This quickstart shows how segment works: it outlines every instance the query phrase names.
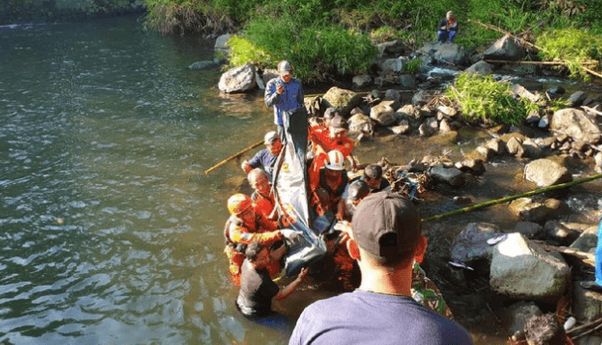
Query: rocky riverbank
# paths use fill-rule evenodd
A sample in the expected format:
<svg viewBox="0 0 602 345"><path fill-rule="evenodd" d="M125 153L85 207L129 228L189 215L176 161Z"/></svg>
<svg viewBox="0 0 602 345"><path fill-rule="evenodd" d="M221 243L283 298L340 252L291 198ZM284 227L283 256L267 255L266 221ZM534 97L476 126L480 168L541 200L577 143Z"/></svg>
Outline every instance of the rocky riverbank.
<svg viewBox="0 0 602 345"><path fill-rule="evenodd" d="M521 182L536 189L571 181L584 173L602 172L602 99L598 92L576 91L569 94L560 86L543 89L528 88L515 81L517 75L537 75L538 69L533 65L516 69L487 63L484 59L519 60L527 53L511 38L506 35L482 53L470 56L459 46L452 44L430 44L415 52L408 52L398 41L379 45L380 58L372 75L355 76L351 88L332 87L322 94L306 98L306 106L311 116L321 116L326 108L335 108L348 119L350 134L360 142L376 142L387 137L434 137L455 145L460 131L468 127L477 127L486 134L476 147L456 158L426 156L421 159L397 164L381 161L393 185L403 192L404 183L410 181L418 185L416 197L421 200L421 193L440 190L442 184L449 194L468 188L476 188L479 180L487 179L489 170L501 169L510 161L522 166ZM533 316L555 313L562 322L573 316L581 326L602 318L602 295L584 290L578 285L580 281L591 279L597 224L601 214L599 207L577 210L569 204L570 192L564 191L517 199L505 204L512 226L481 222L471 222L454 235L437 238L437 226L425 225L435 252L427 262L431 274L440 283L459 319L476 324L486 317L502 338L524 336L526 323ZM467 121L458 104L451 102L444 91L462 70L470 73L493 74L500 83L510 83L513 97L542 105L514 126ZM260 88L277 74L271 70L259 70L250 64L224 72L218 85L222 92L242 92ZM567 331L580 344L600 343L601 337L594 335L580 336L588 327ZM471 198L454 198L457 204L472 203ZM554 100L562 100L563 108L555 109L551 106ZM410 74L408 66L420 66ZM465 306L479 300L480 306ZM388 157L403 161L404 157ZM220 50L228 49L221 43ZM500 196L507 193L500 189Z"/></svg>

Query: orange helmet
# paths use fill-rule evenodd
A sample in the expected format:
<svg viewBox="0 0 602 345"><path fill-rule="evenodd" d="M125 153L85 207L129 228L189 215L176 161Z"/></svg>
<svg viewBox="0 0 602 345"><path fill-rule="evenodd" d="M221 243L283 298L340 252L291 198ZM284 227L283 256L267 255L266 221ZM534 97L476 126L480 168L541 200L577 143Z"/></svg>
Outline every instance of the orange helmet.
<svg viewBox="0 0 602 345"><path fill-rule="evenodd" d="M238 193L233 195L228 199L227 203L227 207L231 215L237 216L241 214L246 211L253 206L252 201L250 197L242 193Z"/></svg>

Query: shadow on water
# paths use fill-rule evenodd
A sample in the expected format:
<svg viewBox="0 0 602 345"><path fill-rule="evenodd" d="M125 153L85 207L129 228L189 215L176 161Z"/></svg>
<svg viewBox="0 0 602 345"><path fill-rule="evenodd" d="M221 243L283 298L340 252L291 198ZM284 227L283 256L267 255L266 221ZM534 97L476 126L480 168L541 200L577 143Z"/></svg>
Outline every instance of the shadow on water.
<svg viewBox="0 0 602 345"><path fill-rule="evenodd" d="M193 62L212 59L212 43L192 37L166 38L143 30L132 16L79 23L0 28L0 120L0 272L0 343L29 343L60 344L66 343L283 344L289 335L257 326L239 315L233 304L237 292L227 281L222 229L227 213L224 203L230 194L244 187L244 178L235 162L206 177L201 173L212 164L260 139L271 126L271 115L257 95L220 96L216 89L219 70L191 71L185 68ZM483 131L471 130L459 133L459 143L414 137L382 138L356 148L362 162L377 161L382 155L402 164L428 154L458 158L488 136ZM523 164L510 160L501 162L460 192L477 201L528 188L516 182ZM433 245L441 237L443 245L428 252L435 258L445 259L445 243L469 221L484 220L510 225L512 221L503 205L462 217L431 224L425 227ZM310 285L277 308L294 321L307 303L331 295ZM450 200L458 191L439 189L424 198L423 213L432 214L455 207ZM580 196L602 191L601 184L575 189L573 205L577 208L590 201ZM474 327L475 336L496 334Z"/></svg>

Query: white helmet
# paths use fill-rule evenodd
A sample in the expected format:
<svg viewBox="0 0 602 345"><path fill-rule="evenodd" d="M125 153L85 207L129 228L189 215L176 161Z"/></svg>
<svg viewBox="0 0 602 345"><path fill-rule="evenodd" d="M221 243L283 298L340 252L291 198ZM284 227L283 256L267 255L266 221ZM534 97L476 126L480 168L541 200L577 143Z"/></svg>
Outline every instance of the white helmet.
<svg viewBox="0 0 602 345"><path fill-rule="evenodd" d="M337 170L339 171L344 170L344 157L342 153L340 151L336 150L332 150L328 152L328 159L325 167L328 169L333 170Z"/></svg>

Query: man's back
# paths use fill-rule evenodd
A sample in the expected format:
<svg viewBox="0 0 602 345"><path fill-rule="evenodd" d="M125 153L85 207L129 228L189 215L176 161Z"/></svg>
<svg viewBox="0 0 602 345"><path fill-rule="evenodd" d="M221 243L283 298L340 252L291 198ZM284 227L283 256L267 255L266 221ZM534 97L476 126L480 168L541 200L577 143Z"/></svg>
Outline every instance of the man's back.
<svg viewBox="0 0 602 345"><path fill-rule="evenodd" d="M384 345L389 344L436 345L440 344L453 345L472 344L470 337L466 331L454 322L443 317L425 308L414 301L409 297L381 294L357 290L352 292L317 302L306 308L300 317L289 341L289 345L308 344L373 344Z"/></svg>

